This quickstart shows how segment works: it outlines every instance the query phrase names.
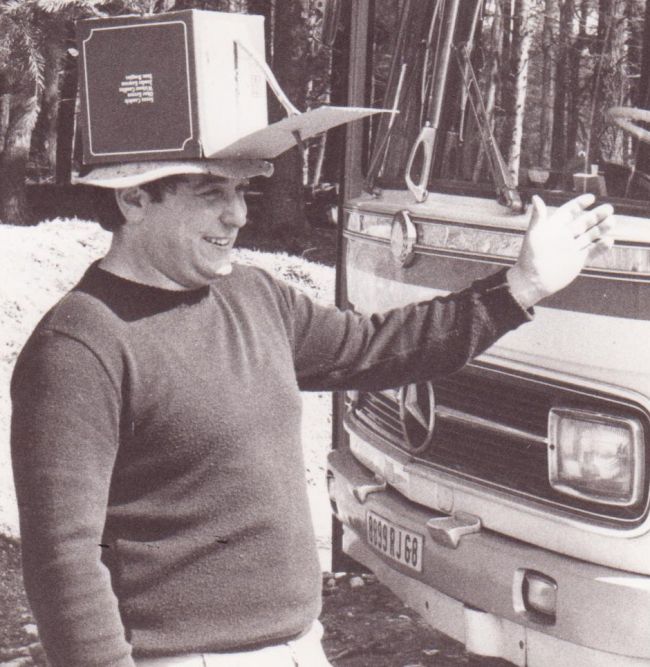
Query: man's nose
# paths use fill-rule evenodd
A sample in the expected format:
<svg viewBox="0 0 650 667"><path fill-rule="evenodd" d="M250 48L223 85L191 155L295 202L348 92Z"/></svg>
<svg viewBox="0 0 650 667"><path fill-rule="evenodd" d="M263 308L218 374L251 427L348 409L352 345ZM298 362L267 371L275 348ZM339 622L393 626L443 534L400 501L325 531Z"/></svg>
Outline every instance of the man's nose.
<svg viewBox="0 0 650 667"><path fill-rule="evenodd" d="M238 194L229 199L228 204L222 212L220 218L222 223L230 226L234 226L240 228L246 224L247 220L247 207L243 196Z"/></svg>

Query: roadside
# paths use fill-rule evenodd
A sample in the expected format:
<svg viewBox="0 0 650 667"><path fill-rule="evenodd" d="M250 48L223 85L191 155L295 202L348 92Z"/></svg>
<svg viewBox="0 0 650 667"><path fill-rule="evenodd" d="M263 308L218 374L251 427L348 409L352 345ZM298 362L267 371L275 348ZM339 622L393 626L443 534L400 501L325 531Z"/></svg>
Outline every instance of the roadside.
<svg viewBox="0 0 650 667"><path fill-rule="evenodd" d="M38 639L38 632L24 593L20 568L20 548L17 541L0 534L0 667L47 667L42 648Z"/></svg>
<svg viewBox="0 0 650 667"><path fill-rule="evenodd" d="M509 663L499 660L473 657L466 653L462 645L428 626L415 611L407 607L372 575L338 574L324 577L323 599L324 603L321 619L325 629L323 643L329 659L334 667L456 667L460 665L471 665L475 667L508 667Z"/></svg>

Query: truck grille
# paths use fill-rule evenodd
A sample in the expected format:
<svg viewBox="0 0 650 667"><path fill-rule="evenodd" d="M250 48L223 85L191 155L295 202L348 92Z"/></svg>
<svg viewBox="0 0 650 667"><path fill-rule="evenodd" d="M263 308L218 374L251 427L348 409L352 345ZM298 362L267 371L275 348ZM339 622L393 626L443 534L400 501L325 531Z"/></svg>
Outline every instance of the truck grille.
<svg viewBox="0 0 650 667"><path fill-rule="evenodd" d="M434 383L436 402L436 417L433 442L425 451L413 455L416 460L472 480L549 504L574 514L598 518L608 523L635 523L644 517L647 501L647 490L640 502L633 506L617 507L566 496L555 491L548 482L547 446L546 442L548 414L552 407L569 407L640 419L648 433L647 417L639 408L614 398L586 394L581 390L564 385L550 384L477 366L468 368L443 381ZM390 444L406 450L396 392L361 393L347 421L353 431L356 423ZM455 413L473 417L472 421L453 418ZM490 424L498 424L499 429L490 428Z"/></svg>

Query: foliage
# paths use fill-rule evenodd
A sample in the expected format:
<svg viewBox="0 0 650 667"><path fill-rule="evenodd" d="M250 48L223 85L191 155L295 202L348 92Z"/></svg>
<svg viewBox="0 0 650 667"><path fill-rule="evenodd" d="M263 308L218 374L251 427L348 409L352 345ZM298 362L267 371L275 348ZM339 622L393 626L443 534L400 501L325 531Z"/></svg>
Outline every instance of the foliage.
<svg viewBox="0 0 650 667"><path fill-rule="evenodd" d="M134 11L147 11L158 3L121 0L109 2L97 0L6 0L0 7L0 126L0 219L17 224L27 224L30 220L26 202L25 182L32 138L43 99L47 101L48 122L43 123L44 132L55 133L58 104L57 96L60 79L60 69L73 19L89 16L104 16L111 12ZM52 156L55 137L41 137L40 145Z"/></svg>
<svg viewBox="0 0 650 667"><path fill-rule="evenodd" d="M273 40L284 39L286 43L279 45L276 60L272 65L290 95L300 108L317 106L329 101L329 79L332 53L318 44L319 3L314 0L4 0L0 5L0 173L3 169L3 157L13 165L4 169L14 173L13 193L9 194L0 187L0 216L9 209L2 203L7 197L24 198L16 189L20 178L15 172L29 167L30 178L53 178L57 120L63 72L68 72L68 78L74 79L75 73L64 62L65 51L74 53L73 23L77 18L102 17L126 13L147 14L194 8L222 11L264 13L267 17L267 38L270 42L269 54L273 56ZM309 166L304 172L306 180L319 179L325 146L324 140L309 141L303 158ZM10 206L13 215L26 220L26 215L14 213L24 205L19 202ZM295 188L301 189L302 171ZM12 149L11 157L4 149L10 145Z"/></svg>
<svg viewBox="0 0 650 667"><path fill-rule="evenodd" d="M69 33L72 22L76 19L94 16L106 16L125 13L152 13L168 7L170 3L159 0L6 0L0 7L0 80L3 84L0 94L9 92L26 77L36 84L37 90L42 87L45 62L44 55L45 46L48 41L60 39L63 30Z"/></svg>

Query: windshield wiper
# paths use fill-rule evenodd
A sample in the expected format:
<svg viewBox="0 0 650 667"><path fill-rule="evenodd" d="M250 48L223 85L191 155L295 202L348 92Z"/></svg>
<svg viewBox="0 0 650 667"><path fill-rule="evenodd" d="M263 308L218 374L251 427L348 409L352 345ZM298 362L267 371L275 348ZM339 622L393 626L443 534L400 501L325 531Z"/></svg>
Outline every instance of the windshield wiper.
<svg viewBox="0 0 650 667"><path fill-rule="evenodd" d="M512 176L509 172L494 135L492 131L490 119L485 106L474 68L471 63L469 52L465 46L453 48L457 57L468 99L477 124L482 144L488 159L489 169L496 188L498 201L515 212L519 213L524 211L522 200Z"/></svg>
<svg viewBox="0 0 650 667"><path fill-rule="evenodd" d="M422 74L423 82L427 76L428 62L433 54L431 80L429 85L423 83L423 91L428 88L424 118L424 123L411 149L404 175L407 187L417 202L426 201L428 194L427 187L431 171L433 157L443 105L453 39L460 7L460 0L451 0L448 8L445 0L438 0L431 18L425 61ZM414 167L419 156L422 162L418 174L414 175ZM436 49L432 51L434 36L437 31Z"/></svg>

